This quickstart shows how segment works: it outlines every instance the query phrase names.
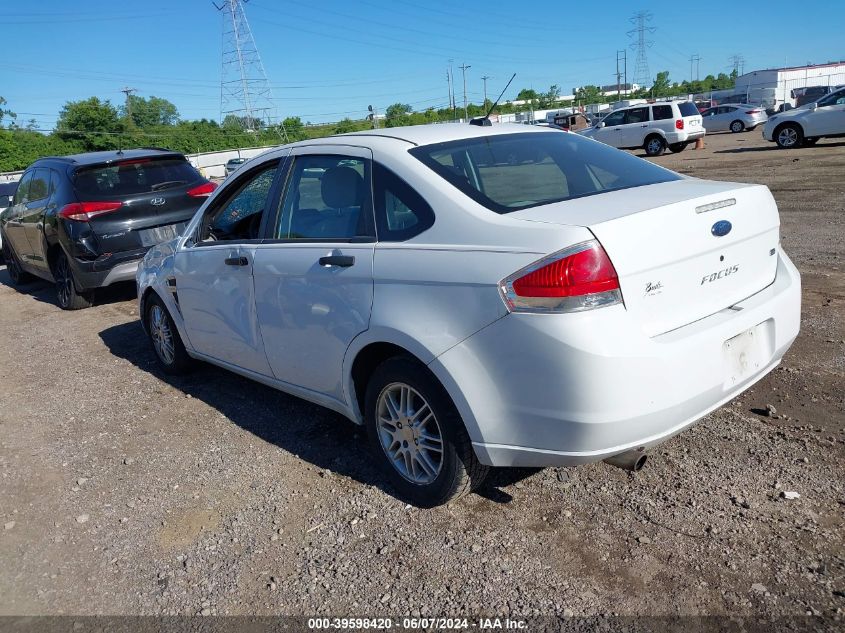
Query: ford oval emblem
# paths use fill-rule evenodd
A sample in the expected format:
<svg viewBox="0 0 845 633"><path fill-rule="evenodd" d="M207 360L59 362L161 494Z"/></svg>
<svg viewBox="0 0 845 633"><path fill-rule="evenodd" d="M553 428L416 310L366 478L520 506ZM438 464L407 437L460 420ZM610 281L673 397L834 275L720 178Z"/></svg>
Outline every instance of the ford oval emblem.
<svg viewBox="0 0 845 633"><path fill-rule="evenodd" d="M732 225L729 221L725 220L717 221L711 228L711 234L717 237L721 237L726 235L732 230Z"/></svg>

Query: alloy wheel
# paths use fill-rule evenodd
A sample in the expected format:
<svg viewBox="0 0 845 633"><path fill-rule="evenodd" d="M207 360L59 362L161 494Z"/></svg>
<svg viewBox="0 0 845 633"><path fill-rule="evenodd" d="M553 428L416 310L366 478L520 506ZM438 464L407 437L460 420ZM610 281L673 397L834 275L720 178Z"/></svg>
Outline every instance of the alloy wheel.
<svg viewBox="0 0 845 633"><path fill-rule="evenodd" d="M64 308L70 305L73 296L74 288L73 286L74 282L66 257L60 256L56 264L56 278L57 296L60 306Z"/></svg>
<svg viewBox="0 0 845 633"><path fill-rule="evenodd" d="M732 132L737 133L741 132L744 128L744 126L742 122L738 121L734 121L731 125L730 128Z"/></svg>
<svg viewBox="0 0 845 633"><path fill-rule="evenodd" d="M154 348L161 361L166 365L171 365L175 359L175 350L173 334L169 322L168 318L163 309L158 305L154 304L150 310L149 329Z"/></svg>
<svg viewBox="0 0 845 633"><path fill-rule="evenodd" d="M798 136L797 131L792 127L785 127L778 133L778 143L783 147L792 147L797 144Z"/></svg>
<svg viewBox="0 0 845 633"><path fill-rule="evenodd" d="M663 147L662 143L659 139L655 139L650 140L647 146L647 153L650 155L656 155L660 153Z"/></svg>
<svg viewBox="0 0 845 633"><path fill-rule="evenodd" d="M417 485L426 485L432 483L441 472L443 465L443 436L434 412L423 396L407 384L398 382L387 385L381 392L378 398L376 408L378 437L382 448L393 468L405 479Z"/></svg>

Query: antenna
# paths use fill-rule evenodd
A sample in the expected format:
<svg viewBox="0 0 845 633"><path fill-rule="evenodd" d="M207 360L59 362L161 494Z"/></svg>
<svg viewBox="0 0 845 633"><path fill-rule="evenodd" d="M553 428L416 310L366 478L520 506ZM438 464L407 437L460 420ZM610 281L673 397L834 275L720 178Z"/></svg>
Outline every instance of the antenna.
<svg viewBox="0 0 845 633"><path fill-rule="evenodd" d="M484 117L473 118L468 122L472 125L483 126L491 126L492 124L488 118L498 104L505 92L512 82L516 75L516 73L514 73L500 94L487 112Z"/></svg>
<svg viewBox="0 0 845 633"><path fill-rule="evenodd" d="M221 124L230 116L236 117L246 131L257 132L263 125L269 125L274 118L278 119L271 89L254 39L244 11L244 6L249 0L224 0L219 5L213 2L213 6L222 13L223 23L221 88L221 105L220 110ZM286 131L282 128L283 139L287 141Z"/></svg>

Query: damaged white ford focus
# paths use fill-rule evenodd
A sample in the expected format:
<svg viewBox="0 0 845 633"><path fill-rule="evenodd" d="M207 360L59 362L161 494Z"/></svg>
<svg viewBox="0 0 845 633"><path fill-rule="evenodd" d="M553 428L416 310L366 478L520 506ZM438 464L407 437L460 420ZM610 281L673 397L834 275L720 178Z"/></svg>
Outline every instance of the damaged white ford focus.
<svg viewBox="0 0 845 633"><path fill-rule="evenodd" d="M137 271L141 319L164 371L183 372L198 358L334 410L367 427L374 451L398 494L423 507L446 502L479 486L490 467L569 465L605 460L636 470L649 450L749 388L778 364L800 330L800 276L780 246L778 209L767 187L690 179L582 136L521 126L452 125L397 128L350 134L282 146L247 162L206 201L180 238L151 248Z"/></svg>

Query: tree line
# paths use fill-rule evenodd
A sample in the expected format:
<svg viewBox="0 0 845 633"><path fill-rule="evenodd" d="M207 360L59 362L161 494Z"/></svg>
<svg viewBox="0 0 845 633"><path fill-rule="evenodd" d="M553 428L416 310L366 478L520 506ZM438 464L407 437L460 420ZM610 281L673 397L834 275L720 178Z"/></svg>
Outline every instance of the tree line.
<svg viewBox="0 0 845 633"><path fill-rule="evenodd" d="M464 117L463 105L415 111L410 104L395 103L386 108L384 117L354 119L348 118L329 124L312 124L294 116L274 125L258 124L230 114L220 123L210 119L182 120L175 105L166 99L154 96L146 98L131 94L124 103L118 106L97 97L68 102L63 106L53 130L41 130L34 119L22 126L0 95L0 171L21 170L42 156L136 147L165 147L185 154L272 145L367 129L377 126L392 127L450 121ZM702 81L672 83L666 70L658 73L652 87L641 89L625 98L655 98L700 93L733 87L736 74L707 75ZM527 88L518 91L517 100L525 103L517 106L509 102L498 104L496 112L511 113L528 109L549 109L560 105L560 87L552 84L546 92ZM574 91L575 105L616 101L616 95L604 96L599 86L585 86ZM483 116L493 104L489 99L481 104L466 104L468 117Z"/></svg>

